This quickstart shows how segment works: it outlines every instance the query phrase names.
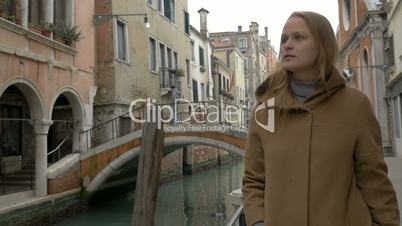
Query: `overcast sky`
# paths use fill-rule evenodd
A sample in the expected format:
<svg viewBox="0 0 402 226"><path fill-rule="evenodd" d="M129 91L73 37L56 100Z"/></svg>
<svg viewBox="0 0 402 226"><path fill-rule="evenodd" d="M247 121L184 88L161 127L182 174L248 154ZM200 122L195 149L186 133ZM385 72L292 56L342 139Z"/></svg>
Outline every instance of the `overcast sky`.
<svg viewBox="0 0 402 226"><path fill-rule="evenodd" d="M264 34L264 27L268 26L268 34L277 52L279 52L279 43L281 32L286 20L293 11L307 10L319 13L327 17L335 32L338 26L338 0L281 0L277 1L261 0L188 0L188 10L190 14L190 24L199 30L199 15L197 11L201 8L205 8L210 12L208 16L208 28L209 32L236 31L238 26L242 24L243 30L249 30L250 21L256 21L259 25L260 36Z"/></svg>

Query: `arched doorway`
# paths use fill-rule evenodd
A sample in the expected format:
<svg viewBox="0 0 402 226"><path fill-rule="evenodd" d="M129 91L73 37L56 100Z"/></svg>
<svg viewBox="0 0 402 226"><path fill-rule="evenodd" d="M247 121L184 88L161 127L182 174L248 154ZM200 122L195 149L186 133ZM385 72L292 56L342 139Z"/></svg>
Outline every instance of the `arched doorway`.
<svg viewBox="0 0 402 226"><path fill-rule="evenodd" d="M54 101L51 111L51 116L53 123L49 130L48 143L49 149L48 162L53 163L73 152L80 152L80 136L82 129L83 122L85 117L82 103L80 97L74 90L65 87L60 93Z"/></svg>
<svg viewBox="0 0 402 226"><path fill-rule="evenodd" d="M0 194L6 194L24 190L34 189L36 152L36 145L35 132L33 124L34 120L43 119L43 104L37 91L31 84L22 82L9 85L0 90L0 156L1 190Z"/></svg>
<svg viewBox="0 0 402 226"><path fill-rule="evenodd" d="M34 161L34 149L35 145L34 140L30 139L34 136L33 128L30 123L31 116L30 113L30 109L27 100L19 89L15 86L11 85L4 92L0 99L0 118L1 116L0 127L1 132L0 141L0 156L3 162L7 161L7 159L12 160L16 163L16 159L21 160L21 166L24 167L25 165Z"/></svg>
<svg viewBox="0 0 402 226"><path fill-rule="evenodd" d="M74 126L73 115L70 102L68 100L62 93L56 100L53 108L52 117L53 124L49 127L48 142L48 165L56 162L65 156L71 153L73 149L72 144L74 130Z"/></svg>

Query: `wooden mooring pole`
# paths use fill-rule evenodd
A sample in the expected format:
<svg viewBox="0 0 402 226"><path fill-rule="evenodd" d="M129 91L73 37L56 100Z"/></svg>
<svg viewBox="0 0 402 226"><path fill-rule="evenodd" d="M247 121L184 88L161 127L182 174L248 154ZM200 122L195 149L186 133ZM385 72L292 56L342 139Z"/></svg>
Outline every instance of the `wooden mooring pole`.
<svg viewBox="0 0 402 226"><path fill-rule="evenodd" d="M164 141L163 123L162 128L158 129L157 127L157 123L146 123L143 129L141 144L141 149L139 159L139 164L138 168L136 186L134 207L132 223L131 226L154 226L154 220L156 201L160 179L161 163Z"/></svg>

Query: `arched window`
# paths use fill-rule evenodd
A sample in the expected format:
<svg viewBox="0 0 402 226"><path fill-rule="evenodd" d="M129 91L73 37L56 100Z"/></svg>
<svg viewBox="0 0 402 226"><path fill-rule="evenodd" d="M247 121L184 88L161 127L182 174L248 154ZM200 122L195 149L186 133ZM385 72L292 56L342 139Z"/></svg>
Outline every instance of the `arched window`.
<svg viewBox="0 0 402 226"><path fill-rule="evenodd" d="M343 3L343 25L345 30L348 30L350 25L351 6L351 4L350 0L344 0Z"/></svg>
<svg viewBox="0 0 402 226"><path fill-rule="evenodd" d="M363 68L362 66L363 72L363 89L368 95L369 89L369 78L368 61L368 53L367 49L365 49L363 55Z"/></svg>

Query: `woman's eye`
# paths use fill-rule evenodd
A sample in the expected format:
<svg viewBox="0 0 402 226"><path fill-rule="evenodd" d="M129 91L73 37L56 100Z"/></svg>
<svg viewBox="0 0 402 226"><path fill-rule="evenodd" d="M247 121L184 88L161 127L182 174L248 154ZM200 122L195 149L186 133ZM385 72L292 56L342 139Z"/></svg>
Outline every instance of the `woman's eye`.
<svg viewBox="0 0 402 226"><path fill-rule="evenodd" d="M286 37L285 37L281 39L281 44L283 44L287 42L288 38Z"/></svg>
<svg viewBox="0 0 402 226"><path fill-rule="evenodd" d="M295 36L295 40L299 40L303 39L303 36L297 35Z"/></svg>

